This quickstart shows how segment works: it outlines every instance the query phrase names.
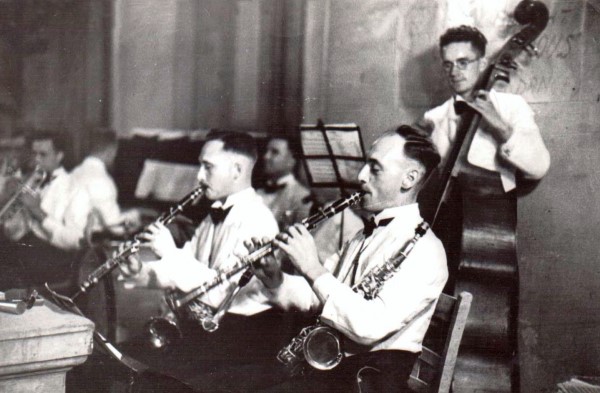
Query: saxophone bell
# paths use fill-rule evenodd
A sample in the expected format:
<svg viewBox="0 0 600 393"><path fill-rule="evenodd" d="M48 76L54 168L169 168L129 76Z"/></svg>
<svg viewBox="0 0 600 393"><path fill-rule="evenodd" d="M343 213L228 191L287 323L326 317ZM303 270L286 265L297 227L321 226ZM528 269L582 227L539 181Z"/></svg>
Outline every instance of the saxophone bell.
<svg viewBox="0 0 600 393"><path fill-rule="evenodd" d="M342 361L343 357L340 335L333 329L317 321L317 324L306 327L285 347L278 354L276 358L290 370L292 375L296 375L303 372L304 361L314 368L320 370L329 370L335 368Z"/></svg>
<svg viewBox="0 0 600 393"><path fill-rule="evenodd" d="M308 364L317 369L322 370L329 370L334 368L339 365L343 358L339 334L333 329L327 326L322 325L315 328L309 332L303 343L303 354Z"/></svg>
<svg viewBox="0 0 600 393"><path fill-rule="evenodd" d="M183 335L176 318L173 314L167 314L166 316L160 317L152 317L148 322L146 328L149 334L149 341L152 348L160 350L165 350L183 338Z"/></svg>

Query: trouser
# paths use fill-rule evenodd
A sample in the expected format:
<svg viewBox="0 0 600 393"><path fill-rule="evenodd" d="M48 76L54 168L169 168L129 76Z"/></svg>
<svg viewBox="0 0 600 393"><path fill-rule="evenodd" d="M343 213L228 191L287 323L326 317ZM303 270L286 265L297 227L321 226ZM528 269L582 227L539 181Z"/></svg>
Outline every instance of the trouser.
<svg viewBox="0 0 600 393"><path fill-rule="evenodd" d="M242 364L197 375L190 381L190 385L198 392L215 393L236 392L240 393L263 392L280 393L291 392L295 393L332 392L348 393L355 392L367 393L384 392L410 392L407 386L407 381L418 355L414 353L392 350L365 353L345 358L338 367L327 371L320 371L309 367L304 374L291 378L284 366L273 359L263 363L258 362Z"/></svg>
<svg viewBox="0 0 600 393"><path fill-rule="evenodd" d="M245 379L243 370L249 365L274 363L278 352L300 329L308 323L308 319L297 313L284 312L271 309L252 316L242 316L228 313L221 321L219 329L212 333L205 332L197 323L183 323L182 327L184 338L178 343L162 351L150 348L148 337L141 336L121 346L124 352L159 372L167 374L192 385L200 391L204 391L203 375L216 375L225 370L233 370L232 376L240 375ZM282 380L278 378L275 382Z"/></svg>

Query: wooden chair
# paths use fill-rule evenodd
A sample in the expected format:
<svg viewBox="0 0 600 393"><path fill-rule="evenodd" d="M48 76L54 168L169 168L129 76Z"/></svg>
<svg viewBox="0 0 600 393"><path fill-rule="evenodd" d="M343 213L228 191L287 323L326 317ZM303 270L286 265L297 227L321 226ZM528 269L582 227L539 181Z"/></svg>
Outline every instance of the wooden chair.
<svg viewBox="0 0 600 393"><path fill-rule="evenodd" d="M457 355L471 305L472 295L467 292L461 292L457 298L444 294L440 296L429 328L425 337L421 354L415 364L409 380L409 385L412 390L421 393L445 393L450 392Z"/></svg>

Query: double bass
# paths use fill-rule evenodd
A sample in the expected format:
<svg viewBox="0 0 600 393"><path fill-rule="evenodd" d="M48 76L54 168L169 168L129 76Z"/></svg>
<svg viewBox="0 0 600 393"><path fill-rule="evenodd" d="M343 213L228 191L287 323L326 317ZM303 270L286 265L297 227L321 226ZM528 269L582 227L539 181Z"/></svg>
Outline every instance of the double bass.
<svg viewBox="0 0 600 393"><path fill-rule="evenodd" d="M516 244L517 204L515 192L505 193L499 173L474 166L467 161L467 155L481 119L481 115L465 106L456 109L460 117L455 141L449 153L446 164L440 173L434 207L424 215L446 244L450 260L454 259L458 265L456 275L452 277L455 293L467 291L473 294L473 301L456 366L453 387L456 392L474 392L492 388L494 392L513 392L519 390L518 345L517 333L519 277ZM509 83L511 70L516 69L516 58L524 51L531 52L535 50L532 43L546 27L549 19L548 9L542 2L531 0L523 0L515 7L514 18L523 28L509 39L480 76L474 89L489 91L498 82ZM451 227L444 227L440 222L451 223ZM447 220L438 220L438 216L446 216Z"/></svg>

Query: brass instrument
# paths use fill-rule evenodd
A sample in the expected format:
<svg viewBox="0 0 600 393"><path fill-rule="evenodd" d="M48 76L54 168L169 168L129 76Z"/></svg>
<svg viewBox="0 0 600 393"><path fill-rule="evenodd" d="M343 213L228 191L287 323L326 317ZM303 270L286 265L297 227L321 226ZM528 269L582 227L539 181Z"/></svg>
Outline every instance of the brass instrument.
<svg viewBox="0 0 600 393"><path fill-rule="evenodd" d="M262 258L272 253L275 249L271 241L250 254L242 258L229 268L219 272L215 278L186 293L182 294L178 291L169 291L164 298L172 313L167 317L168 321L155 318L147 325L151 335L151 341L155 347L160 348L171 342L173 337L182 337L177 321L177 317L185 316L201 324L204 329L211 332L217 329L219 321L224 315L237 293L252 277L251 266ZM334 202L329 206L321 209L316 213L304 219L300 222L309 230L313 229L323 221L332 217L343 210L359 202L365 192L356 192L346 198L342 198ZM224 283L231 283L227 280L245 270L233 291L229 292L227 297L216 311L198 299L203 296L211 290ZM174 315L175 319L170 318Z"/></svg>
<svg viewBox="0 0 600 393"><path fill-rule="evenodd" d="M0 210L0 223L10 218L23 208L20 202L20 196L26 193L33 194L37 194L42 184L46 178L46 173L37 165L30 175L20 184L18 189L13 194L6 202Z"/></svg>
<svg viewBox="0 0 600 393"><path fill-rule="evenodd" d="M317 324L306 327L286 346L278 353L277 359L287 367L293 375L303 372L304 361L314 368L321 370L328 370L337 366L343 358L343 354L340 334L334 329L324 324L317 318ZM429 230L429 224L423 220L416 228L414 237L407 242L398 253L379 266L374 267L363 279L351 288L356 292L362 294L365 299L371 300L376 297L386 281L390 279L399 269L402 263L413 249L417 242Z"/></svg>

